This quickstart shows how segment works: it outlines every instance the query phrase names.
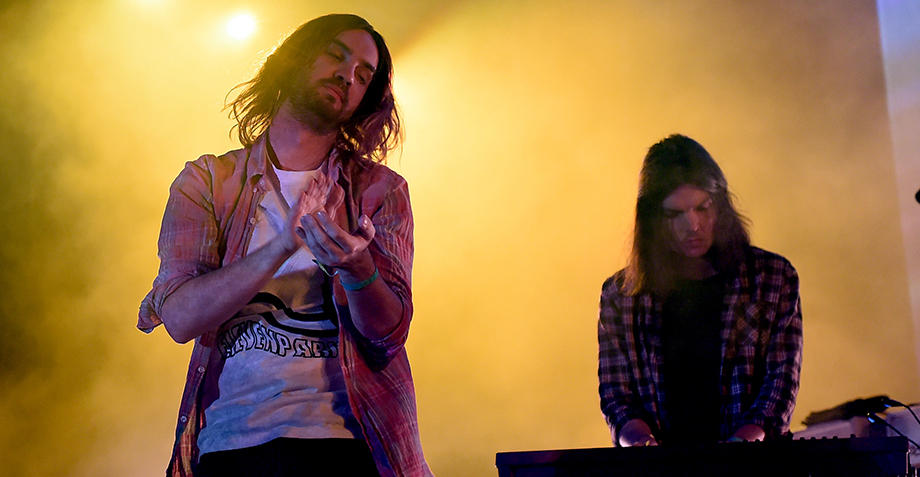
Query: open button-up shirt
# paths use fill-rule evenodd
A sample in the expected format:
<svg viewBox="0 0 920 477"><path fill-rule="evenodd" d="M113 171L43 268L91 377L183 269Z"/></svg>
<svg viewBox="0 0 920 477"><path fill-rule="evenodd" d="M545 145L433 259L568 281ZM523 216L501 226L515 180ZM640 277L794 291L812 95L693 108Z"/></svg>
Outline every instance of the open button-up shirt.
<svg viewBox="0 0 920 477"><path fill-rule="evenodd" d="M350 405L361 426L382 476L431 476L423 454L418 431L414 386L404 345L412 316L411 275L413 252L413 222L407 184L403 178L383 165L342 159L333 153L321 168L345 190L344 211L350 230L355 230L361 214L371 218L377 232L369 248L381 277L403 303L403 313L399 326L382 340L370 340L359 334L351 320L346 296L337 276L333 278L333 293L339 320L340 356ZM160 268L151 290L141 303L137 327L148 333L162 323L159 314L166 297L187 281L232 263L244 256L252 236L255 210L268 188L266 172L268 166L267 139L264 134L249 148L232 151L221 156L207 155L188 163L172 185L158 240ZM218 372L221 356L215 345L215 333L210 331L195 340L179 414L175 446L167 474L174 476L191 476L198 459L197 436L204 424L204 409L216 397Z"/></svg>
<svg viewBox="0 0 920 477"><path fill-rule="evenodd" d="M727 439L742 425L755 424L764 429L767 439L775 438L788 432L799 384L802 355L802 323L797 272L784 257L750 246L745 260L735 272L728 273L722 314L721 415L720 427L722 438ZM599 354L599 388L602 410L616 443L619 431L627 421L638 418L644 420L655 432L668 427L667 400L662 383L661 300L648 292L632 296L622 292L623 271L606 280L602 290L598 328Z"/></svg>

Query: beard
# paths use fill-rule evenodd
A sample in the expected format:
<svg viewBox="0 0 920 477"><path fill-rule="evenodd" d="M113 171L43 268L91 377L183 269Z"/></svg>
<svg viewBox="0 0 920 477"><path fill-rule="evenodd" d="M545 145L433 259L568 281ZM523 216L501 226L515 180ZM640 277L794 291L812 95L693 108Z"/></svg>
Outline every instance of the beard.
<svg viewBox="0 0 920 477"><path fill-rule="evenodd" d="M289 99L292 114L296 120L304 126L319 133L326 133L339 130L349 118L343 111L344 105L348 103L348 87L333 79L325 79L312 84L302 81L295 84ZM338 87L344 94L340 106L336 107L336 98L330 98L328 93L321 93L320 90L326 83L330 83Z"/></svg>

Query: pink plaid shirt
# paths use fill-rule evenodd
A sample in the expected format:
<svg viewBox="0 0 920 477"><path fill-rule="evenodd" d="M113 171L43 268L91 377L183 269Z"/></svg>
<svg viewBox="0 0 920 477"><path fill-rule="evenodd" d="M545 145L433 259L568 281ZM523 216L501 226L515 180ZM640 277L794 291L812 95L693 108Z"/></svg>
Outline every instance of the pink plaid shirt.
<svg viewBox="0 0 920 477"><path fill-rule="evenodd" d="M345 192L344 212L351 230L357 229L357 220L363 214L371 218L377 233L369 248L381 276L402 302L404 311L399 327L381 340L369 340L358 333L351 320L345 292L335 276L333 293L340 324L340 355L350 405L361 426L382 476L428 476L432 474L424 458L418 431L414 386L404 345L407 338L413 309L411 297L411 272L413 253L413 222L407 184L403 178L385 166L340 160L333 155L321 168L332 177L337 177ZM137 327L148 333L162 323L158 315L166 298L185 282L239 260L246 252L253 232L254 214L267 189L265 172L269 162L264 134L251 148L236 150L220 156L206 155L188 164L171 186L158 243L161 265L151 290L141 303ZM180 408L175 446L167 474L173 476L191 476L198 458L197 437L204 424L204 410L216 397L218 373L208 373L209 369L219 369L221 356L215 345L215 331L196 338Z"/></svg>

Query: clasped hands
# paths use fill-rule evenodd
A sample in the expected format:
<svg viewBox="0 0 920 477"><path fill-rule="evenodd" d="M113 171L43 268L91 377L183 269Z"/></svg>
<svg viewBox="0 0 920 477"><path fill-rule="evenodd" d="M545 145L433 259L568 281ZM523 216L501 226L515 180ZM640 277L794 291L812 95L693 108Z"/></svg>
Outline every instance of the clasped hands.
<svg viewBox="0 0 920 477"><path fill-rule="evenodd" d="M285 248L292 253L305 244L319 263L329 267L349 269L359 265L371 258L366 255L367 248L375 235L375 229L370 219L365 214L360 217L357 228L352 234L345 230L346 224L337 222L338 212L344 201L344 190L325 174L321 174L311 182L288 213L286 220Z"/></svg>

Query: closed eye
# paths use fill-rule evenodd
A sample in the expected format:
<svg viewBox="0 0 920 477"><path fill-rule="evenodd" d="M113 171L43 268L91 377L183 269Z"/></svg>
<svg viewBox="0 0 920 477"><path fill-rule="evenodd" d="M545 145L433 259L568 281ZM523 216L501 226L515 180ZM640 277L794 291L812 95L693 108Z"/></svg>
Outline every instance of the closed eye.
<svg viewBox="0 0 920 477"><path fill-rule="evenodd" d="M711 209L713 204L713 203L712 199L709 199L695 209L700 212L705 212Z"/></svg>
<svg viewBox="0 0 920 477"><path fill-rule="evenodd" d="M358 78L359 82L363 85L365 85L370 82L373 74L373 72L368 72L363 70L358 73Z"/></svg>
<svg viewBox="0 0 920 477"><path fill-rule="evenodd" d="M340 62L345 60L343 52L330 48L330 49L326 51L326 54L332 58Z"/></svg>

